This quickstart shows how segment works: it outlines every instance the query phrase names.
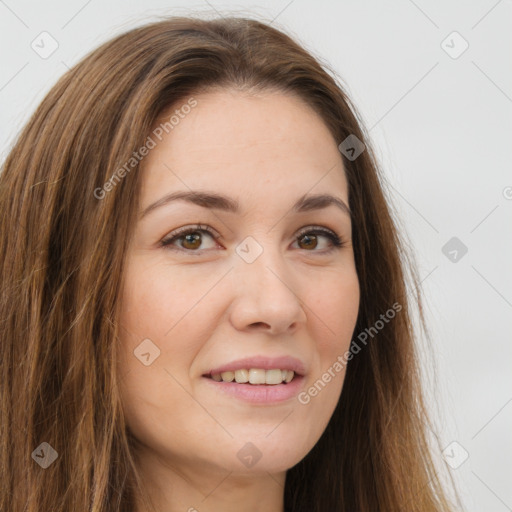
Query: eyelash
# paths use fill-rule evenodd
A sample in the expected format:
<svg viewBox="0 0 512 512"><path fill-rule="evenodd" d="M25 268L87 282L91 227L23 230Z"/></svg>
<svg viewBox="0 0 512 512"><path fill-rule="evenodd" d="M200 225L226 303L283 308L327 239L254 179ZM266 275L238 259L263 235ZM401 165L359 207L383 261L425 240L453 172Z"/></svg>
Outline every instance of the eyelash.
<svg viewBox="0 0 512 512"><path fill-rule="evenodd" d="M191 250L180 247L173 247L171 244L175 241L186 236L186 235L198 232L207 232L216 241L220 239L221 237L209 227L198 224L196 226L180 228L171 234L160 242L161 246L171 250L184 251L193 254L200 254L206 250ZM337 249L341 248L345 245L345 241L335 233L319 226L311 226L301 230L296 236L296 240L298 240L306 234L310 235L312 234L325 236L330 240L332 247L323 251L316 251L314 250L306 252L318 252L322 254L327 254Z"/></svg>

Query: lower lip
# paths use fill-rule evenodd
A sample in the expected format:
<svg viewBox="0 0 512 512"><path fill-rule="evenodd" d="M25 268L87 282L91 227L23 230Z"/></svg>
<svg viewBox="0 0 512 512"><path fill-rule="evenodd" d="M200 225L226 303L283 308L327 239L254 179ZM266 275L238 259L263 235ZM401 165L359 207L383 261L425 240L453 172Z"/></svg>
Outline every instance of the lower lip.
<svg viewBox="0 0 512 512"><path fill-rule="evenodd" d="M216 381L208 377L202 377L219 391L247 402L254 403L269 404L282 402L298 395L305 377L296 375L291 382L273 385L264 385L266 384L255 385L243 383Z"/></svg>

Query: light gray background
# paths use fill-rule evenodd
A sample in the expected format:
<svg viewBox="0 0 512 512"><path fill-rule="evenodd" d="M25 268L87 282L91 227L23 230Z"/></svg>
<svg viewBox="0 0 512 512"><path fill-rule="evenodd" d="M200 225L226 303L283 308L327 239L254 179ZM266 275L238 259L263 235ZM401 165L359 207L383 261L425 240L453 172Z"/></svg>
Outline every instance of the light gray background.
<svg viewBox="0 0 512 512"><path fill-rule="evenodd" d="M510 0L459 2L397 0L393 2L365 1L315 1L297 0L226 2L141 1L57 0L47 2L0 0L0 149L2 162L16 134L57 79L84 55L112 36L161 15L195 13L256 16L288 31L338 73L366 123L386 177L391 200L414 249L419 266L433 344L427 351L434 356L437 372L431 373L425 353L425 372L433 413L438 418L441 446L448 449L438 459L449 461L464 501L464 510L475 512L512 510L512 387L511 358L512 277L510 269L512 250L512 176L511 170L512 115L512 4ZM453 262L441 250L455 236L468 248L468 252ZM46 30L58 43L57 51L43 59L30 45L51 50L51 41L39 35ZM457 31L470 46L461 56L456 55L464 43L451 32ZM470 456L461 464L466 452Z"/></svg>

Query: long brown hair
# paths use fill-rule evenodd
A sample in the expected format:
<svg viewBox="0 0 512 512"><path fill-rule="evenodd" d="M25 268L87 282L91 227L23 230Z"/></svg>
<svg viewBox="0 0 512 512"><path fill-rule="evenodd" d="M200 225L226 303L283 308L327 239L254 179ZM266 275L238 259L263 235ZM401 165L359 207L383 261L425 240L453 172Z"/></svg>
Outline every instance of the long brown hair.
<svg viewBox="0 0 512 512"><path fill-rule="evenodd" d="M452 510L433 461L427 433L431 425L422 396L418 358L409 303L413 300L423 318L418 280L389 206L374 155L360 117L337 78L289 36L265 23L245 18L201 19L181 17L169 18L134 29L98 47L62 77L37 108L4 163L0 177L0 315L1 333L0 510L6 512L63 511L132 511L141 481L134 463L132 440L123 419L115 361L120 293L126 249L136 220L141 176L137 165L104 194L97 193L144 143L157 118L167 107L213 88L233 88L243 91L277 90L296 94L315 109L340 143L353 134L367 147L356 159L344 157L353 227L353 245L361 292L360 308L354 336L371 328L396 303L401 310L349 361L341 397L327 428L314 448L295 466L287 471L284 506L294 512L347 511L445 511ZM45 468L36 463L38 457L51 462L55 450L57 459ZM405 284L409 274L415 292L408 295Z"/></svg>

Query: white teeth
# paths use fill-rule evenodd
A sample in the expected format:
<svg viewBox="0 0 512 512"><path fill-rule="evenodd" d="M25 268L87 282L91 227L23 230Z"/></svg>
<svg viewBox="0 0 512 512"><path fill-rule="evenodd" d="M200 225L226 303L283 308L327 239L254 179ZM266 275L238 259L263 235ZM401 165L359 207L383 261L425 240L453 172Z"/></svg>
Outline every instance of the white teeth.
<svg viewBox="0 0 512 512"><path fill-rule="evenodd" d="M218 382L222 381L227 382L248 383L256 385L260 384L275 385L281 384L282 382L289 383L294 378L295 372L290 370L272 369L271 370L257 369L251 368L253 369L242 369L234 371L228 371L211 375L212 379Z"/></svg>
<svg viewBox="0 0 512 512"><path fill-rule="evenodd" d="M281 370L277 369L273 369L271 370L267 370L265 373L265 383L268 384L278 384L282 383L283 379L282 378L282 374Z"/></svg>
<svg viewBox="0 0 512 512"><path fill-rule="evenodd" d="M250 369L249 372L249 382L252 384L265 384L266 380L265 374L266 374L265 370L261 369Z"/></svg>
<svg viewBox="0 0 512 512"><path fill-rule="evenodd" d="M236 370L235 373L235 379L237 383L245 383L249 382L249 374L248 370L243 369L241 370Z"/></svg>
<svg viewBox="0 0 512 512"><path fill-rule="evenodd" d="M233 381L235 376L234 372L230 371L226 371L228 372L223 372L220 374L223 381L227 382L231 382Z"/></svg>

